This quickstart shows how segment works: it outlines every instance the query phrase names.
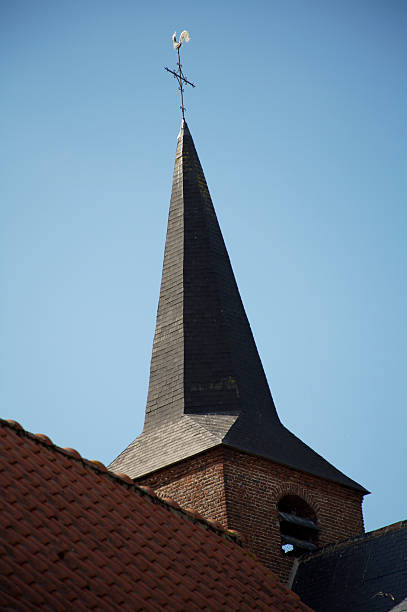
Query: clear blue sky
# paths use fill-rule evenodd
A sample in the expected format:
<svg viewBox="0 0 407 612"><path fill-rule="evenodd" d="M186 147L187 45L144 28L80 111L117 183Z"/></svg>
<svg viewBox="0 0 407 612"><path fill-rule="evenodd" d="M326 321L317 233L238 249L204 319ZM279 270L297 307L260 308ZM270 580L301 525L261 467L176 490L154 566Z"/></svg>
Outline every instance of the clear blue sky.
<svg viewBox="0 0 407 612"><path fill-rule="evenodd" d="M142 430L177 133L180 122L176 83L162 68L176 64L170 38L174 30L189 29L192 39L183 52L184 71L198 86L186 92L187 119L199 153L245 305L281 419L295 433L344 472L372 491L364 504L366 527L372 529L407 517L405 477L407 413L406 370L407 333L406 92L407 6L403 0L216 2L57 1L3 0L0 7L1 123L1 329L1 416L16 419L29 430L48 434L58 445L75 447L86 457L108 463Z"/></svg>

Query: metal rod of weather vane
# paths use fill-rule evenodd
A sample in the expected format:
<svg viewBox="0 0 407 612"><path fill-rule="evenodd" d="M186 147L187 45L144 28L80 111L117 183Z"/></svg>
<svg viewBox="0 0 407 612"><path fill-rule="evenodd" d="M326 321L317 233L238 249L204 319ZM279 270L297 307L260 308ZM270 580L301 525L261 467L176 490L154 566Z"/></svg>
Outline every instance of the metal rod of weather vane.
<svg viewBox="0 0 407 612"><path fill-rule="evenodd" d="M181 97L181 104L182 118L184 121L184 113L183 94L183 87L182 82L183 78L181 68L179 47L178 46L177 52L178 58L179 84L180 91Z"/></svg>

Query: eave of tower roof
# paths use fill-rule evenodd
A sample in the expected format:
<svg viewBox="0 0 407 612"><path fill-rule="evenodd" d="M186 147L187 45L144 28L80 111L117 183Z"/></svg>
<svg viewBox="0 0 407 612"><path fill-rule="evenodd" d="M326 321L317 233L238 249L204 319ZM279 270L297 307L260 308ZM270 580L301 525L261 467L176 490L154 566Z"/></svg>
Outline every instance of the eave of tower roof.
<svg viewBox="0 0 407 612"><path fill-rule="evenodd" d="M200 162L187 123L183 121L178 138L160 294L150 373L150 380L144 430L111 464L112 469L123 471L135 478L222 444L272 460L367 493L365 489L338 470L286 429L280 422L239 292Z"/></svg>

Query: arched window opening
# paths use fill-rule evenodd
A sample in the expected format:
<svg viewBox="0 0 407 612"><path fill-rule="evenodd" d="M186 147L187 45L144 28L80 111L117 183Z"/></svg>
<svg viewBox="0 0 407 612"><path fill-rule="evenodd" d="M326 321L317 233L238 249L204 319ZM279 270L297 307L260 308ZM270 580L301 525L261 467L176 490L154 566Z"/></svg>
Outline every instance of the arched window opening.
<svg viewBox="0 0 407 612"><path fill-rule="evenodd" d="M278 503L278 508L280 523L280 529L283 552L288 555L297 557L306 552L312 551L317 548L318 533L319 529L316 520L316 516L313 510L304 500L297 496L293 495L289 495L282 498Z"/></svg>

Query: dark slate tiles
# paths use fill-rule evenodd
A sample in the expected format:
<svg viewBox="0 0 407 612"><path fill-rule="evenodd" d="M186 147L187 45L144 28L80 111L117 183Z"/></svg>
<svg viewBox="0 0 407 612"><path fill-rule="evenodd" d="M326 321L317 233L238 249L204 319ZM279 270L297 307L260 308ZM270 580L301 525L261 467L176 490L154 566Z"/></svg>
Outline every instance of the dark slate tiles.
<svg viewBox="0 0 407 612"><path fill-rule="evenodd" d="M182 171L182 139L178 139L173 179L173 186L170 207L159 303L150 372L150 378L146 412L145 426L146 430L181 417L183 413L184 402L183 377L184 361L183 342L183 243L184 225Z"/></svg>
<svg viewBox="0 0 407 612"><path fill-rule="evenodd" d="M317 612L348 612L354 610L361 612L387 612L407 597L407 520L383 529L334 545L329 546L300 560L293 582L293 590L299 594L303 601Z"/></svg>

